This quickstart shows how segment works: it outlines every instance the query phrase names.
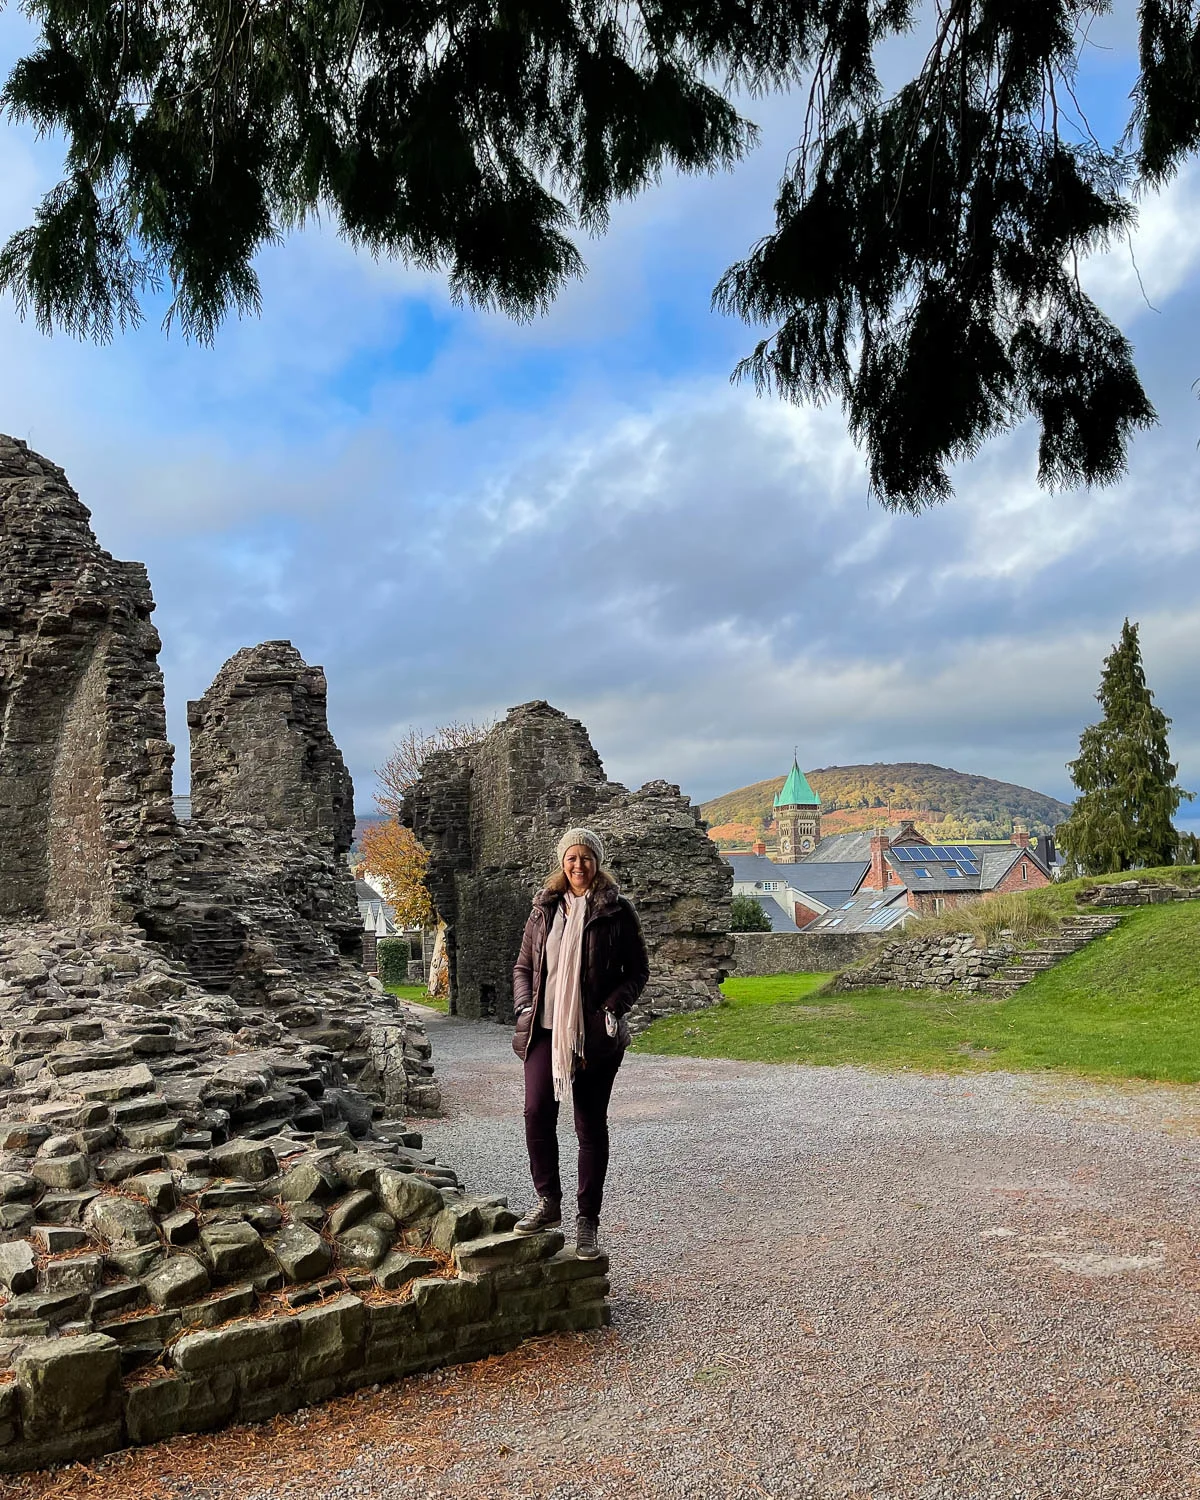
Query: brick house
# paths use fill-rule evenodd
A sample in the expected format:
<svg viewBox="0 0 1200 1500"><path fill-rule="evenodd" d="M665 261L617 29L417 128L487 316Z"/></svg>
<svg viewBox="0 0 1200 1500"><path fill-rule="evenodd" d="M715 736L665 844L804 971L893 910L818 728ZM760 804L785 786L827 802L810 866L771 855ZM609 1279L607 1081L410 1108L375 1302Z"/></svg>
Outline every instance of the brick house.
<svg viewBox="0 0 1200 1500"><path fill-rule="evenodd" d="M873 835L869 842L870 864L859 889L881 892L901 887L906 891L908 908L920 915L929 915L995 895L1050 885L1052 878L1044 856L1025 830L1017 828L1008 845L978 844L934 844L906 823L894 839L883 833Z"/></svg>

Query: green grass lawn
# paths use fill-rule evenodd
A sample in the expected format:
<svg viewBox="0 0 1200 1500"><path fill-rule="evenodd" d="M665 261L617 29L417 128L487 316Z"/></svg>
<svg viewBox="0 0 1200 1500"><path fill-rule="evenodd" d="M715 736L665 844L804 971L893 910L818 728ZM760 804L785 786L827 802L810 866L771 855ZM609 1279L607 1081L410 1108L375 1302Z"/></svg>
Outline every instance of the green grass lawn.
<svg viewBox="0 0 1200 1500"><path fill-rule="evenodd" d="M405 1001L422 1005L446 1013L448 1006L447 998L438 998L429 995L424 985L394 985L384 985L390 993Z"/></svg>
<svg viewBox="0 0 1200 1500"><path fill-rule="evenodd" d="M1189 1083L1200 1081L1200 902L1133 908L1113 934L1099 938L1004 1001L974 1001L965 995L926 991L864 991L835 995L818 993L827 975L799 975L730 979L723 985L726 1003L710 1011L659 1019L633 1045L639 1052L771 1062L862 1065L927 1071L1054 1070L1105 1078L1138 1078Z"/></svg>

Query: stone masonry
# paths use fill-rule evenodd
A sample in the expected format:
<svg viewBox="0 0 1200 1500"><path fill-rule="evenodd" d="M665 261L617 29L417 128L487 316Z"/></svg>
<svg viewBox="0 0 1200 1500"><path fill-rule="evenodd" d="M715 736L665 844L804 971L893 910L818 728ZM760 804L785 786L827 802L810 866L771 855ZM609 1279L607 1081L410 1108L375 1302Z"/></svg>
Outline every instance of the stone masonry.
<svg viewBox="0 0 1200 1500"><path fill-rule="evenodd" d="M89 527L89 513L71 490L61 469L0 434L0 916L41 915L70 918L89 912L124 921L171 882L174 821L171 800L173 751L167 739L157 654L160 642L150 618L154 606L145 570L140 564L117 562L99 547Z"/></svg>
<svg viewBox="0 0 1200 1500"><path fill-rule="evenodd" d="M509 1347L530 1334L596 1326L607 1319L605 1265L564 1255L561 1234L519 1238L502 1200L466 1195L453 1172L421 1150L421 1137L400 1115L438 1107L428 1041L415 1016L357 968L358 922L346 860L353 792L326 723L324 678L283 641L237 653L191 712L197 816L175 821L151 595L143 570L102 553L62 472L12 439L0 438L0 1343L0 1472L36 1467L235 1420L253 1421L367 1383Z"/></svg>
<svg viewBox="0 0 1200 1500"><path fill-rule="evenodd" d="M354 836L353 787L342 757L328 729L326 714L327 684L321 668L307 666L290 641L273 641L240 651L226 663L203 698L187 705L191 736L191 803L193 819L209 823L254 821L252 826L308 833L328 843L337 857L348 853Z"/></svg>
<svg viewBox="0 0 1200 1500"><path fill-rule="evenodd" d="M590 825L604 838L609 868L639 912L650 957L651 979L631 1021L636 1028L661 1013L715 1004L731 964L732 943L728 931L732 873L707 835L697 809L672 785L656 780L635 793L609 780L583 726L540 700L513 709L478 745L432 754L405 800L403 818L431 854L425 880L440 918L445 922L452 1004L460 1015L512 1018L512 969L532 897L552 871L556 840L572 824Z"/></svg>
<svg viewBox="0 0 1200 1500"><path fill-rule="evenodd" d="M733 934L734 962L732 972L738 976L766 976L797 973L835 972L872 953L880 944L880 937L862 933L802 932L737 932Z"/></svg>
<svg viewBox="0 0 1200 1500"><path fill-rule="evenodd" d="M844 970L830 984L832 992L874 988L903 989L949 989L995 1000L1007 998L1029 981L1114 928L1121 920L1114 914L1077 913L1064 916L1051 931L1022 946L1001 932L1000 940L989 945L971 933L903 937L883 943L869 959Z"/></svg>

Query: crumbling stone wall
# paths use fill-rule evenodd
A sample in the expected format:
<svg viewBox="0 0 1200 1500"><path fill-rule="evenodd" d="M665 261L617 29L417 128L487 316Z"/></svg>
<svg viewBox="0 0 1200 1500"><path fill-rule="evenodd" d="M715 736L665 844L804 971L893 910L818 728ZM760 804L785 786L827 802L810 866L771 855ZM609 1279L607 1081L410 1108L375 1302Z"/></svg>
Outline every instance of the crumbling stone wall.
<svg viewBox="0 0 1200 1500"><path fill-rule="evenodd" d="M360 928L345 851L351 787L325 721L323 676L283 642L237 654L195 709L202 816L180 826L173 813L152 603L144 571L101 552L62 473L13 440L0 438L0 1470L16 1471L236 1419L253 1420L396 1374L500 1350L534 1332L595 1326L606 1319L604 1266L561 1256L561 1235L517 1237L503 1201L465 1195L454 1173L427 1154L399 1113L437 1109L429 1043L417 1019L352 962ZM281 745L265 782L256 759L277 731Z"/></svg>
<svg viewBox="0 0 1200 1500"><path fill-rule="evenodd" d="M247 823L253 827L310 834L331 844L336 855L345 855L353 844L353 784L328 727L326 713L327 684L322 668L308 666L290 641L270 641L240 651L225 664L202 699L188 704L188 722L191 733L191 806L193 819L203 823Z"/></svg>
<svg viewBox="0 0 1200 1500"><path fill-rule="evenodd" d="M466 1194L454 1171L421 1149L421 1136L349 1080L330 1037L314 1034L300 1002L289 1015L204 991L136 927L0 922L0 1472L39 1467L236 1420L254 1421L381 1379L500 1351L535 1333L597 1327L606 1320L607 1264L564 1255L562 1234L514 1235L515 1216L501 1199ZM401 1022L399 1002L377 997Z"/></svg>
<svg viewBox="0 0 1200 1500"><path fill-rule="evenodd" d="M841 991L868 988L914 989L951 988L971 992L984 989L987 981L1011 964L1019 949L1011 942L1001 942L988 946L971 933L893 939L881 945L870 959L838 974L832 983L832 988Z"/></svg>
<svg viewBox="0 0 1200 1500"><path fill-rule="evenodd" d="M1200 899L1200 885L1145 880L1134 877L1125 881L1085 886L1076 894L1076 903L1082 906L1103 907L1123 907Z"/></svg>
<svg viewBox="0 0 1200 1500"><path fill-rule="evenodd" d="M166 739L162 686L156 660L160 642L150 618L154 606L145 570L140 564L118 562L99 547L89 527L89 515L59 469L15 439L0 435L0 915L127 919L170 886L174 821L171 799L172 748Z"/></svg>
<svg viewBox="0 0 1200 1500"><path fill-rule="evenodd" d="M431 853L425 881L446 933L452 1004L461 1015L512 1017L512 969L532 897L552 870L556 840L572 824L591 825L605 840L609 866L639 912L650 953L651 980L632 1021L643 1026L658 1013L715 1004L733 951L728 926L732 872L708 837L698 812L677 787L658 780L633 793L609 780L582 724L539 700L515 708L477 745L433 754L406 798L402 818Z"/></svg>

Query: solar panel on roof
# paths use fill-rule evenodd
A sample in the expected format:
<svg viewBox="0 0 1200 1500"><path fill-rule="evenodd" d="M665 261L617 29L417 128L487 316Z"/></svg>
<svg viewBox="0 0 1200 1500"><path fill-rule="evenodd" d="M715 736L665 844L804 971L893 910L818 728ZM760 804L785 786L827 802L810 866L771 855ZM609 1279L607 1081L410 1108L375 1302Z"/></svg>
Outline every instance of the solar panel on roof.
<svg viewBox="0 0 1200 1500"><path fill-rule="evenodd" d="M876 913L865 920L862 925L868 927L882 926L891 921L894 915L889 909Z"/></svg>
<svg viewBox="0 0 1200 1500"><path fill-rule="evenodd" d="M978 876L980 872L978 863L971 861L963 861L961 867L966 874L974 876Z"/></svg>

